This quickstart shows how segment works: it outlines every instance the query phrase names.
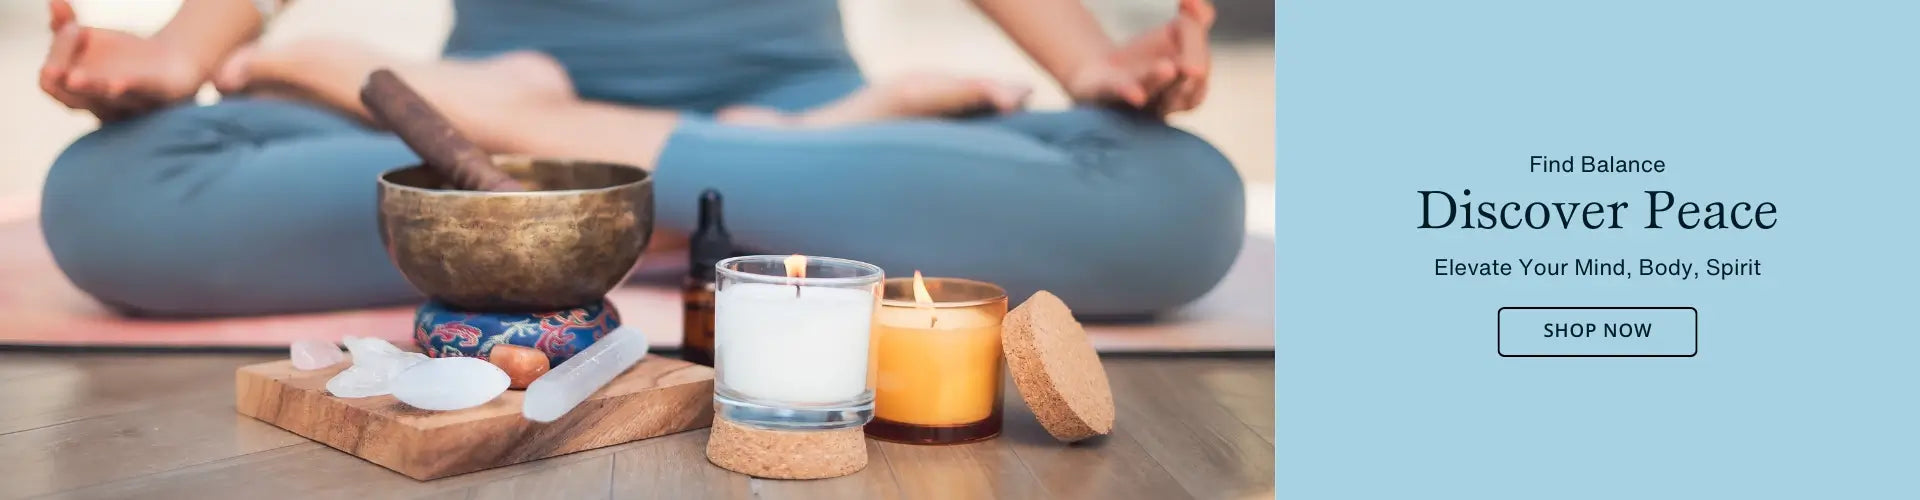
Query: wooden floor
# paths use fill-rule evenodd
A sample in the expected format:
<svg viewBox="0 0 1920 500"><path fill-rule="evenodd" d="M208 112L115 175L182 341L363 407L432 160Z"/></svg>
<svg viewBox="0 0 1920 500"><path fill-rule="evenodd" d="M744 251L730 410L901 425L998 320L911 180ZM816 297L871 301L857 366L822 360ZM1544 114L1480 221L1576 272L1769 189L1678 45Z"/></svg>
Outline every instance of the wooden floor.
<svg viewBox="0 0 1920 500"><path fill-rule="evenodd" d="M273 358L254 354L90 354L0 351L0 497L111 498L571 498L1083 498L1090 499L1257 498L1273 496L1274 369L1271 358L1117 358L1106 361L1119 408L1116 434L1072 447L1051 442L1016 395L1009 394L1006 432L996 440L964 446L922 447L869 441L870 466L859 474L830 480L795 482L752 479L716 468L704 460L705 429L429 482L419 482L233 412L233 375L236 367Z"/></svg>

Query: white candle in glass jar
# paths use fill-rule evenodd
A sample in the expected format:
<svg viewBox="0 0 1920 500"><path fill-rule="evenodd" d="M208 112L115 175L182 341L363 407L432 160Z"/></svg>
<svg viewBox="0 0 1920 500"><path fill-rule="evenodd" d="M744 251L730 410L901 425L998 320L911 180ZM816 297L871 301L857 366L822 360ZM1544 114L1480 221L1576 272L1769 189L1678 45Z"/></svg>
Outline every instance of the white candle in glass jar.
<svg viewBox="0 0 1920 500"><path fill-rule="evenodd" d="M853 400L867 390L868 366L872 319L877 299L870 289L809 286L796 286L758 283L737 283L723 286L716 294L714 333L719 375L729 389L750 398L771 402L828 404Z"/></svg>

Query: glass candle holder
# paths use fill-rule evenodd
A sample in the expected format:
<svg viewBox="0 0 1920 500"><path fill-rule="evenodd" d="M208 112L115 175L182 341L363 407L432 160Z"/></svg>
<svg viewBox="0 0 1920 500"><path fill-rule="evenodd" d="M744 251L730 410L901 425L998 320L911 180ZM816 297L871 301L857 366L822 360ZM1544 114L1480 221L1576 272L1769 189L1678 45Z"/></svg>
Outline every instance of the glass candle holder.
<svg viewBox="0 0 1920 500"><path fill-rule="evenodd" d="M914 278L896 278L885 282L876 326L877 360L875 419L865 427L866 434L877 439L914 444L952 444L978 441L998 436L1002 427L1002 321L1008 309L1004 289L988 283L954 278L925 278L923 295L916 296Z"/></svg>
<svg viewBox="0 0 1920 500"><path fill-rule="evenodd" d="M850 260L818 257L760 255L729 258L717 263L714 322L715 404L719 415L735 422L764 428L793 430L850 428L864 425L871 419L874 393L870 375L872 324L884 271L873 265Z"/></svg>

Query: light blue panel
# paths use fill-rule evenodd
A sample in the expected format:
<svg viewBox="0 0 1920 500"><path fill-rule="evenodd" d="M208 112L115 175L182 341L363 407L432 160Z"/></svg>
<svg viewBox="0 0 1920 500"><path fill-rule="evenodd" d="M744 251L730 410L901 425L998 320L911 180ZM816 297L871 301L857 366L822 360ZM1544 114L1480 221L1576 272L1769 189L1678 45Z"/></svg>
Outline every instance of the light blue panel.
<svg viewBox="0 0 1920 500"><path fill-rule="evenodd" d="M1920 488L1920 332L1911 319L1920 302L1916 242L1920 213L1920 1L1622 1L1346 1L1283 2L1277 14L1277 458L1278 497L1293 498L1915 498ZM1500 306L1654 305L1696 307L1703 322L1700 352L1690 358L1518 358L1498 356L1489 330ZM1624 203L1621 228L1422 229L1422 191L1466 192L1471 202ZM1649 190L1672 192L1678 201L1775 204L1772 229L1646 229ZM1679 275L1436 275L1436 258L1468 262L1589 259L1692 263ZM1529 172L1533 157L1587 156L1664 161L1659 173ZM1758 275L1712 276L1707 261L1761 262Z"/></svg>

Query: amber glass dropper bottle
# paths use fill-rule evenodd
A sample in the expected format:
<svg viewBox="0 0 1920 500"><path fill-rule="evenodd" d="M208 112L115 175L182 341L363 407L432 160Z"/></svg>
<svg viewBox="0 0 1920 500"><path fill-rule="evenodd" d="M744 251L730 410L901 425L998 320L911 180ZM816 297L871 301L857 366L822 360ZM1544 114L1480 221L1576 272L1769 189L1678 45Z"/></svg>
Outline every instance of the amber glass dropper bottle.
<svg viewBox="0 0 1920 500"><path fill-rule="evenodd" d="M690 239L690 271L683 287L684 313L682 359L708 366L713 366L714 332L714 300L717 263L731 256L734 247L722 221L722 200L720 194L711 188L701 193L697 228Z"/></svg>

